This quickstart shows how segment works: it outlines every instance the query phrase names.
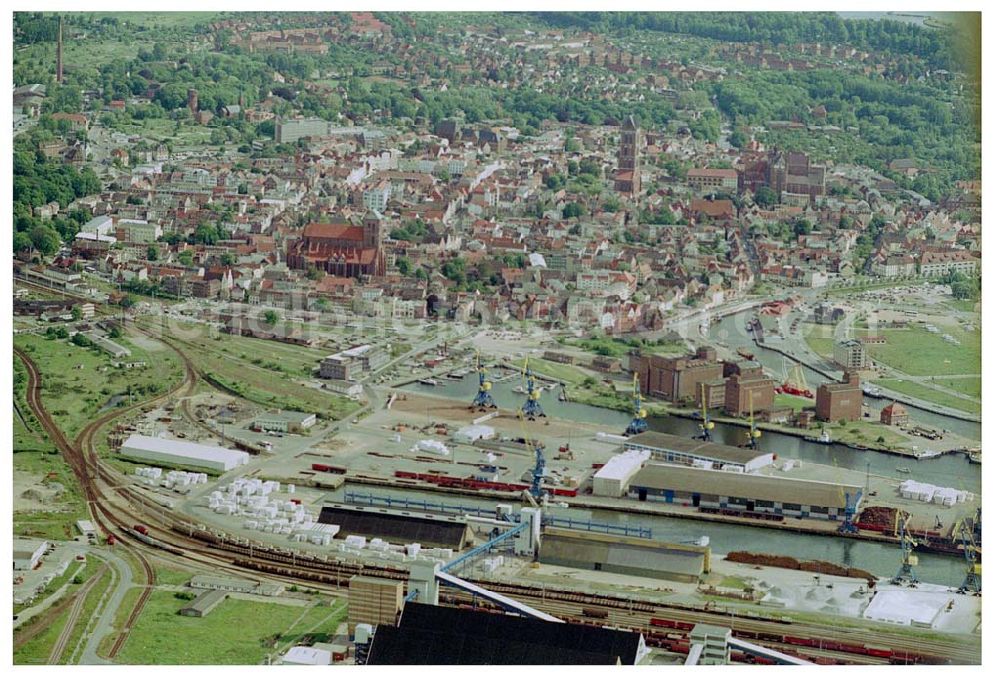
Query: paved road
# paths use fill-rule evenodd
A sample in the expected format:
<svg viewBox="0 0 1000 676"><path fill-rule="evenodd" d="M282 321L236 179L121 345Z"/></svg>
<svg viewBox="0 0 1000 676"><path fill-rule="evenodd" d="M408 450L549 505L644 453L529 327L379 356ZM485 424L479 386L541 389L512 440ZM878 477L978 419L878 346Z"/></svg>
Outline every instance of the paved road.
<svg viewBox="0 0 1000 676"><path fill-rule="evenodd" d="M97 655L97 649L104 637L113 632L115 628L113 624L115 615L123 600L128 590L134 586L131 566L125 560L109 549L103 549L92 553L110 564L117 579L109 586L110 599L106 602L95 626L91 631L79 662L81 664L113 664L108 660Z"/></svg>

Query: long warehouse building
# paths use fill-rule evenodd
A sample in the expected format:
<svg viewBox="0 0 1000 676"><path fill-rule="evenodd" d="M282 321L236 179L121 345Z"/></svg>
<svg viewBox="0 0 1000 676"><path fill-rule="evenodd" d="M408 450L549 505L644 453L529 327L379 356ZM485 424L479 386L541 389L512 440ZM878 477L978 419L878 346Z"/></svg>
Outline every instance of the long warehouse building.
<svg viewBox="0 0 1000 676"><path fill-rule="evenodd" d="M696 582L701 575L711 571L710 547L706 546L669 542L658 540L580 531L549 526L544 529L539 556L540 563L603 572L688 582Z"/></svg>
<svg viewBox="0 0 1000 676"><path fill-rule="evenodd" d="M652 461L715 469L722 469L733 472L751 472L773 464L777 457L772 453L703 441L654 431L646 431L629 438L623 445L623 451L649 452Z"/></svg>
<svg viewBox="0 0 1000 676"><path fill-rule="evenodd" d="M627 496L642 501L659 501L687 506L715 508L757 513L768 513L782 516L836 520L843 518L848 494L852 496L863 492L860 486L772 476L746 474L662 464L648 464L631 479ZM857 509L861 509L860 500Z"/></svg>
<svg viewBox="0 0 1000 676"><path fill-rule="evenodd" d="M159 465L201 468L216 472L225 472L249 462L249 454L242 451L170 439L132 434L122 445L119 452L124 457Z"/></svg>

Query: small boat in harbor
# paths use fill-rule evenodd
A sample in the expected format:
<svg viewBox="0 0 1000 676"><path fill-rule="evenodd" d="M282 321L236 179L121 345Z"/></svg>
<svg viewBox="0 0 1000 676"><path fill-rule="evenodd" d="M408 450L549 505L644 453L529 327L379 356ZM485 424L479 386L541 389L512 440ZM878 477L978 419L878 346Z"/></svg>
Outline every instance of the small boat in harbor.
<svg viewBox="0 0 1000 676"><path fill-rule="evenodd" d="M431 378L426 378L418 380L419 384L429 386L436 386L440 383L436 380Z"/></svg>
<svg viewBox="0 0 1000 676"><path fill-rule="evenodd" d="M897 472L905 474L909 474L911 472L910 468L906 467L897 467L896 470Z"/></svg>
<svg viewBox="0 0 1000 676"><path fill-rule="evenodd" d="M876 398L880 398L882 396L882 392L880 388L876 386L872 385L868 383L862 383L862 390L865 395Z"/></svg>
<svg viewBox="0 0 1000 676"><path fill-rule="evenodd" d="M819 436L810 438L811 441L822 444L831 444L832 440L830 436L828 431L824 428Z"/></svg>

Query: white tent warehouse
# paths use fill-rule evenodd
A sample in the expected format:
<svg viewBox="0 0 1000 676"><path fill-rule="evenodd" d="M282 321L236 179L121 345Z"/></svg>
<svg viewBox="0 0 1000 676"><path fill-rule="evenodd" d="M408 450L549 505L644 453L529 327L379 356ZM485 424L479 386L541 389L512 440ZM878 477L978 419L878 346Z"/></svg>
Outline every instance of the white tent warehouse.
<svg viewBox="0 0 1000 676"><path fill-rule="evenodd" d="M120 454L125 457L147 461L154 464L189 466L223 472L245 464L249 461L249 456L246 452L176 440L138 435L132 435L121 445Z"/></svg>

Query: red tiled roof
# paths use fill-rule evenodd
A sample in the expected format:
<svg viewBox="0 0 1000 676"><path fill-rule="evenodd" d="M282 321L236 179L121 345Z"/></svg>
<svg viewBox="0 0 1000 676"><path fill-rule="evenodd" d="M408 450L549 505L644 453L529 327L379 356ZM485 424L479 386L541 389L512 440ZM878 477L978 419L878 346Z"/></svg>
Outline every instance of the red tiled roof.
<svg viewBox="0 0 1000 676"><path fill-rule="evenodd" d="M362 227L353 225L348 223L335 224L321 223L311 223L306 226L303 233L305 238L326 239L341 239L362 241L364 237L364 232Z"/></svg>

